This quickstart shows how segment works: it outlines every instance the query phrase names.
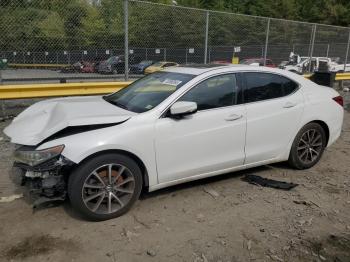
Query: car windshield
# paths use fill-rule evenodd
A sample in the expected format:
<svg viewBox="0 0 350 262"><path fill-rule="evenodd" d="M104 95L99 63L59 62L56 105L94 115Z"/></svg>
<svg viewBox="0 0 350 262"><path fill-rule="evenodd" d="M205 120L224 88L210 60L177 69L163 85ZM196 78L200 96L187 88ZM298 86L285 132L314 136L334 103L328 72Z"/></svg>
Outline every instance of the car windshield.
<svg viewBox="0 0 350 262"><path fill-rule="evenodd" d="M154 66L161 66L165 64L165 62L157 62L152 65Z"/></svg>
<svg viewBox="0 0 350 262"><path fill-rule="evenodd" d="M143 61L140 62L141 65L152 64L152 61L145 60Z"/></svg>
<svg viewBox="0 0 350 262"><path fill-rule="evenodd" d="M192 79L193 79L194 75L169 72L157 72L146 76L134 82L117 92L103 97L108 102L122 108L133 112L140 113L145 112L154 108L182 86Z"/></svg>

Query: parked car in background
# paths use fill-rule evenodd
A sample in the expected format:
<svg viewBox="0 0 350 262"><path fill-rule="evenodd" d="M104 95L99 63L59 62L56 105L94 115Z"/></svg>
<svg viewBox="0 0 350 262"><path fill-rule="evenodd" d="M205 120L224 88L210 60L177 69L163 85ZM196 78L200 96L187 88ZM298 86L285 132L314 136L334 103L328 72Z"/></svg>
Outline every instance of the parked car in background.
<svg viewBox="0 0 350 262"><path fill-rule="evenodd" d="M144 60L140 62L141 63L131 65L129 70L131 70L128 72L135 74L144 74L144 70L149 66L155 63L153 62L155 61L149 60Z"/></svg>
<svg viewBox="0 0 350 262"><path fill-rule="evenodd" d="M280 64L279 63L277 67L281 69L282 69L287 65L289 64L289 61L288 61L284 60L286 61L281 61Z"/></svg>
<svg viewBox="0 0 350 262"><path fill-rule="evenodd" d="M71 65L65 67L60 70L61 73L92 73L96 72L96 68L95 63L86 61L79 61Z"/></svg>
<svg viewBox="0 0 350 262"><path fill-rule="evenodd" d="M310 57L304 56L300 56L293 53L290 58L290 61L285 65L280 66L280 68L289 71L299 74L303 74L307 72L323 71L332 72L346 72L350 71L350 64L347 64L344 71L344 64L340 63L340 58L318 57L312 57L310 66Z"/></svg>
<svg viewBox="0 0 350 262"><path fill-rule="evenodd" d="M91 62L84 62L82 63L83 65L81 69L81 72L84 73L93 73L97 72L95 70L95 64Z"/></svg>
<svg viewBox="0 0 350 262"><path fill-rule="evenodd" d="M154 73L155 72L163 69L169 67L175 66L179 66L179 64L175 62L162 61L160 62L154 63L154 64L146 68L144 72L146 74Z"/></svg>
<svg viewBox="0 0 350 262"><path fill-rule="evenodd" d="M113 74L120 74L125 72L125 59L124 55L119 55L117 56L112 56L107 59L108 60L102 61L100 62L97 68L98 73ZM143 59L139 56L133 55L129 55L129 63L130 65L138 63Z"/></svg>
<svg viewBox="0 0 350 262"><path fill-rule="evenodd" d="M244 59L239 62L239 64L252 65L260 66L264 66L264 58L247 58L249 59ZM266 67L270 67L275 68L276 66L272 61L271 59L266 59Z"/></svg>
<svg viewBox="0 0 350 262"><path fill-rule="evenodd" d="M13 175L22 185L26 185L43 200L68 198L74 209L90 220L104 220L117 217L127 212L139 197L142 189L152 191L190 181L276 162L287 161L295 169L306 169L312 167L320 160L325 148L335 142L341 133L344 114L342 97L333 89L318 85L303 77L284 70L243 65L228 66L218 65L171 67L148 75L111 95L59 98L38 102L19 114L4 131L16 145Z"/></svg>

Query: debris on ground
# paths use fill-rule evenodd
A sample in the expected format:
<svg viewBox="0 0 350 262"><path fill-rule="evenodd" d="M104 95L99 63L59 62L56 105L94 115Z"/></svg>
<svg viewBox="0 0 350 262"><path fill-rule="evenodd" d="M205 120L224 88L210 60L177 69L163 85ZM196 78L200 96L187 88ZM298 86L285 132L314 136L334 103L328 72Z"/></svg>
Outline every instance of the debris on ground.
<svg viewBox="0 0 350 262"><path fill-rule="evenodd" d="M202 256L203 262L208 262L208 260L204 254L202 252Z"/></svg>
<svg viewBox="0 0 350 262"><path fill-rule="evenodd" d="M203 253L199 255L200 254L193 253L194 257L195 257L193 261L194 262L208 262L208 259L207 258Z"/></svg>
<svg viewBox="0 0 350 262"><path fill-rule="evenodd" d="M148 255L152 257L155 257L156 255L156 251L155 251L151 249L149 249L148 251L147 249L147 253L146 251L147 255Z"/></svg>
<svg viewBox="0 0 350 262"><path fill-rule="evenodd" d="M205 216L201 213L200 213L195 217L197 218L197 222L204 222L205 220Z"/></svg>
<svg viewBox="0 0 350 262"><path fill-rule="evenodd" d="M252 245L252 241L250 240L248 240L247 243L247 249L250 250L251 250Z"/></svg>
<svg viewBox="0 0 350 262"><path fill-rule="evenodd" d="M146 228L149 229L151 229L151 227L147 224L139 219L136 215L133 215L133 217L135 221L136 222L140 224Z"/></svg>
<svg viewBox="0 0 350 262"><path fill-rule="evenodd" d="M204 187L203 190L215 199L221 195L216 191L210 188Z"/></svg>
<svg viewBox="0 0 350 262"><path fill-rule="evenodd" d="M23 194L15 194L10 196L4 197L0 197L0 203L8 203L13 201L17 199L19 199L23 197Z"/></svg>
<svg viewBox="0 0 350 262"><path fill-rule="evenodd" d="M272 260L280 262L283 262L284 260L276 255L269 255Z"/></svg>
<svg viewBox="0 0 350 262"><path fill-rule="evenodd" d="M277 189L288 190L289 190L299 185L297 184L291 183L264 178L260 176L254 175L245 175L242 179L242 180L251 184L258 185L265 187L269 187Z"/></svg>
<svg viewBox="0 0 350 262"><path fill-rule="evenodd" d="M136 237L140 235L141 234L135 233L130 231L125 228L123 228L123 231L122 235L123 235L127 238L130 243L132 239L132 237Z"/></svg>
<svg viewBox="0 0 350 262"><path fill-rule="evenodd" d="M298 200L294 200L292 201L296 204L301 204L307 206L311 206L316 205L314 206L320 207L320 206L312 201Z"/></svg>

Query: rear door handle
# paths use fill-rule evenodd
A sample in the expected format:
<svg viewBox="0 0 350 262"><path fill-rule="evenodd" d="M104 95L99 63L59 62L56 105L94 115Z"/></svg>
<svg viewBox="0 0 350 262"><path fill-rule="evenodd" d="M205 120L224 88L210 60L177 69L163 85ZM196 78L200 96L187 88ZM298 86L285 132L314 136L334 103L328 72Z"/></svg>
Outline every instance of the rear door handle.
<svg viewBox="0 0 350 262"><path fill-rule="evenodd" d="M226 121L232 121L237 120L243 117L243 115L232 114L225 118Z"/></svg>
<svg viewBox="0 0 350 262"><path fill-rule="evenodd" d="M283 107L285 108L289 108L293 107L297 105L297 103L293 102L286 102Z"/></svg>

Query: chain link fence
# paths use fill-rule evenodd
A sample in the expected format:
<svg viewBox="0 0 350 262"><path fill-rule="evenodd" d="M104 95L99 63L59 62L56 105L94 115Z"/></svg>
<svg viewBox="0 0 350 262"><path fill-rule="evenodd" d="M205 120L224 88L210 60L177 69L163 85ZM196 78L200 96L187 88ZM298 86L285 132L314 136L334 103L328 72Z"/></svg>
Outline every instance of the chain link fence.
<svg viewBox="0 0 350 262"><path fill-rule="evenodd" d="M235 57L240 61L247 59L262 59L263 63L269 66L277 66L283 61L288 61L291 51L303 57L323 57L332 58L345 68L348 60L350 33L349 28L284 20L205 10L133 0L33 0L29 1L13 0L5 0L0 2L0 82L41 81L56 81L60 79L67 81L98 80L140 77L129 70L130 66L145 60L154 62L161 61L175 62L181 64L206 63L231 63ZM118 63L116 70L108 70L108 64Z"/></svg>

